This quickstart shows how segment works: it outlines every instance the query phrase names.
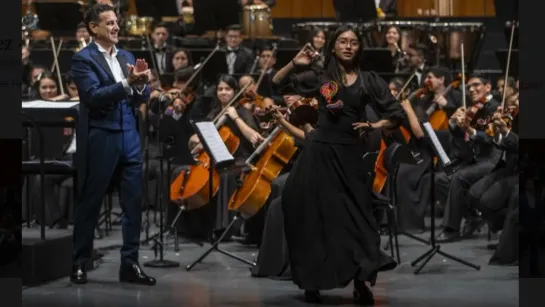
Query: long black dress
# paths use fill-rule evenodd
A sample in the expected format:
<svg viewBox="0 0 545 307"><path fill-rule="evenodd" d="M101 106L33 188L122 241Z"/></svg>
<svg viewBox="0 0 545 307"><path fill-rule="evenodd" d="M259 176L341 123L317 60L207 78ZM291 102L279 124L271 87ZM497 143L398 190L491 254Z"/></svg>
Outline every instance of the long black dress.
<svg viewBox="0 0 545 307"><path fill-rule="evenodd" d="M319 98L319 118L314 132L308 137L298 162L292 171L284 189L282 200L286 235L293 281L303 290L325 290L347 286L354 279L375 283L378 271L390 270L396 267L395 261L380 249L379 227L373 212L370 189L372 184L367 177L367 170L362 167L364 148L352 124L361 118L367 104L371 104L380 117L400 121L405 117L400 105L391 94L385 81L374 72L360 72L358 78L353 85L339 88L338 92L330 98L331 103L342 99L344 106L334 114L328 110L326 97L322 94L327 86L335 85L324 76L316 76L315 81L316 86L309 94ZM304 84L293 84L300 92L307 90L310 83L307 78ZM292 78L292 82L299 83L296 78Z"/></svg>

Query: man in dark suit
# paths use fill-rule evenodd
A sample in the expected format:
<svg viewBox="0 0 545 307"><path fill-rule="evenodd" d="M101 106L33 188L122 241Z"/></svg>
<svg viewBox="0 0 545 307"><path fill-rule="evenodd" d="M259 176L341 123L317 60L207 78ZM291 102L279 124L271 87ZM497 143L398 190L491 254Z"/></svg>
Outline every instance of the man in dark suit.
<svg viewBox="0 0 545 307"><path fill-rule="evenodd" d="M409 88L413 91L419 88L424 84L426 76L426 71L430 68L427 64L427 56L428 48L425 44L417 43L415 44L411 44L406 51L408 58L408 67L400 71L399 73L404 74L411 74L415 73L415 77L410 82Z"/></svg>
<svg viewBox="0 0 545 307"><path fill-rule="evenodd" d="M505 217L509 199L511 192L510 188L518 183L519 176L518 171L519 157L518 153L519 149L519 138L517 134L513 132L501 118L501 114L498 112L492 117L493 123L498 131L493 140L495 144L502 152L502 157L492 172L485 176L471 187L468 192L468 204L469 208L476 208L482 213L482 217L487 221L491 229L495 231L501 230ZM478 219L474 219L470 221L466 235L472 235L478 225Z"/></svg>
<svg viewBox="0 0 545 307"><path fill-rule="evenodd" d="M72 61L72 75L80 96L80 115L77 128L77 149L75 163L78 175L78 192L79 198L74 217L74 262L70 278L73 283L82 284L87 283L86 265L90 258L93 245L94 230L97 224L103 198L112 184L118 186L120 191L120 202L123 212L122 225L123 245L121 249L121 263L119 274L119 281L153 286L157 281L143 272L138 263L141 222L141 194L143 182L141 144L136 125L135 108L141 103L147 102L150 95L149 83L150 73L147 63L142 60L135 61L134 56L129 52L117 49L119 28L113 7L103 4L90 6L85 16L85 22L94 42L75 54Z"/></svg>
<svg viewBox="0 0 545 307"><path fill-rule="evenodd" d="M251 50L241 45L242 41L242 27L239 25L232 25L226 28L225 39L226 45L225 49L226 55L226 61L228 74L232 75L235 74L241 74L248 73L250 70L254 60L254 56Z"/></svg>
<svg viewBox="0 0 545 307"><path fill-rule="evenodd" d="M492 138L485 133L476 123L479 118L487 118L495 113L499 105L493 98L491 94L491 83L488 78L478 75L469 77L468 84L471 100L473 104L485 101L483 107L477 111L471 121L462 109L457 110L450 119L449 127L452 139L452 150L451 155L462 164L454 174L448 176L443 172L438 173L435 179L437 190L448 190L446 197L445 210L443 221L444 230L437 238L437 242L450 242L460 239L460 228L463 217L467 215L468 210L467 203L467 192L470 187L494 169L501 158L502 153L495 145Z"/></svg>

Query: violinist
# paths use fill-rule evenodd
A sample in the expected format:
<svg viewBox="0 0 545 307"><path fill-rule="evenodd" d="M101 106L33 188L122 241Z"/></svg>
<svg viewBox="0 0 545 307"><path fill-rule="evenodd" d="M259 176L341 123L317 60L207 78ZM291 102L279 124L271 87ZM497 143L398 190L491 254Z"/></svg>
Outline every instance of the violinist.
<svg viewBox="0 0 545 307"><path fill-rule="evenodd" d="M232 154L237 160L249 157L254 150L254 146L265 140L258 132L259 126L253 116L251 111L236 104L233 104L238 107L229 106L226 112L227 120L225 124L240 140L240 145L238 150ZM215 208L208 208L213 206L205 206L199 218L205 220L200 223L206 229L194 229L194 230L207 232L212 228L214 236L218 236L226 228L230 221L229 212L227 206L230 197L237 187L237 174L227 172L221 174L220 190L216 196L216 204ZM210 108L206 115L202 116L202 110L206 110L207 101L203 99L194 107L200 111L191 116L194 121L212 121L220 112L235 96L239 90L238 82L235 78L229 75L221 75L218 80L216 87L216 95L211 99ZM188 146L190 151L194 149L200 142L199 137L195 134L189 138Z"/></svg>
<svg viewBox="0 0 545 307"><path fill-rule="evenodd" d="M385 81L373 72L361 71L358 66L363 47L363 40L358 31L347 25L340 25L325 50L325 69L320 71L306 70L314 59L316 53L306 46L283 68L275 75L273 82L280 84L297 66L302 72L289 79L300 94L308 93L318 98L318 120L315 128L306 140L304 148L286 183L282 196L285 230L293 279L300 289L304 289L306 302L321 302L320 290L342 288L354 281L354 298L358 304L369 305L374 304L374 297L366 282L374 285L379 271L391 270L396 267L395 261L380 249L380 239L378 226L370 201L370 185L365 175L369 170L360 168L362 156L365 152L357 129L362 128L370 130L396 126L405 116L399 103L391 94ZM369 103L375 108L380 120L375 123L358 123Z"/></svg>
<svg viewBox="0 0 545 307"><path fill-rule="evenodd" d="M504 119L504 114L500 111L496 111L492 117L490 127L493 131L493 142L502 152L501 158L492 171L470 187L468 194L468 206L472 209L477 209L482 213L482 217L488 224L490 229L494 232L501 230L505 217L504 212L507 208L510 195L510 188L518 183L519 175L518 171L519 157L519 138ZM472 226L478 225L477 221L473 221L469 224ZM468 235L472 234L475 229L473 228L468 230Z"/></svg>
<svg viewBox="0 0 545 307"><path fill-rule="evenodd" d="M482 122L491 118L500 104L491 95L491 83L489 79L481 75L473 75L468 80L468 87L471 100L467 110L460 108L450 117L449 130L452 137L451 152L452 160L456 160L459 166L456 172L448 177L444 172L439 172L436 176L436 191L440 200L445 199L445 214L443 220L443 232L439 234L437 238L438 242L452 242L461 239L464 234L460 233L462 219L468 216L467 193L470 187L495 168L501 157L501 152L494 143L492 138L485 133L486 126ZM469 230L472 226L464 229Z"/></svg>
<svg viewBox="0 0 545 307"><path fill-rule="evenodd" d="M66 94L60 94L60 85L56 76L54 76L51 72L46 71L41 74L37 76L37 79L33 85L31 89L29 98L32 100L37 100L60 101L68 101L70 97Z"/></svg>
<svg viewBox="0 0 545 307"><path fill-rule="evenodd" d="M245 87L246 85L251 84L247 88L245 93L242 96L241 103L243 107L253 112L256 108L263 109L274 105L274 101L268 97L264 97L258 94L257 84L251 75L243 74L239 79L239 83L241 88Z"/></svg>
<svg viewBox="0 0 545 307"><path fill-rule="evenodd" d="M462 106L462 95L457 89L451 89L446 92L447 87L451 80L449 77L450 71L445 67L440 66L436 67L431 67L428 71L425 77L425 82L430 85L429 89L430 93L423 99L419 101L419 105L423 110L427 110L432 104L436 103L440 110L444 110L448 118L450 118L458 108Z"/></svg>
<svg viewBox="0 0 545 307"><path fill-rule="evenodd" d="M497 81L496 85L496 89L494 91L494 98L500 101L502 100L503 96L504 86L506 89L506 100L510 100L510 98L514 95L518 93L518 90L517 83L513 77L508 77L507 80L507 85L505 85L505 76L500 76Z"/></svg>
<svg viewBox="0 0 545 307"><path fill-rule="evenodd" d="M426 57L429 48L425 45L420 43L410 45L406 52L408 59L407 67L399 71L401 73L406 73L411 74L416 71L415 78L411 81L410 86L411 90L413 91L421 87L424 83L426 75L425 74L429 68L427 64Z"/></svg>

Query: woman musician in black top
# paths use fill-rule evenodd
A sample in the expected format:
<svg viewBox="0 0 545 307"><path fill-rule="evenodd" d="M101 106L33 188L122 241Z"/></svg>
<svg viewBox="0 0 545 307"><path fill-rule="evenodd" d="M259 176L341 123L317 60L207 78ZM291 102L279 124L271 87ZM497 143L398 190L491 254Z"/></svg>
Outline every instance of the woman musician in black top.
<svg viewBox="0 0 545 307"><path fill-rule="evenodd" d="M229 128L234 135L240 140L240 144L237 150L232 155L237 159L244 159L250 156L254 150L254 146L265 140L258 132L259 127L250 110L240 106L238 101L227 107L228 103L232 100L239 91L238 81L230 75L223 75L219 77L216 87L214 97L210 100L205 98L199 99L197 103L193 108L190 116L195 122L202 121L211 121L227 106L225 114L227 118L224 125ZM190 229L198 229L207 233L210 231L210 227L214 230L213 235L218 236L226 228L230 221L230 215L227 205L229 199L231 195L237 188L237 173L229 172L225 172L220 175L220 189L216 195L216 206L205 206L196 210L188 211L183 221L190 221L191 225L183 225ZM199 137L195 134L190 137L188 146L190 151L200 143ZM210 216L215 216L214 222L211 226Z"/></svg>
<svg viewBox="0 0 545 307"><path fill-rule="evenodd" d="M370 130L396 126L405 116L400 104L392 95L386 82L375 73L360 70L358 66L362 52L362 40L357 31L347 26L340 26L325 50L326 58L323 71L309 71L295 75L291 80L300 92L309 92L305 96L318 98L318 119L316 127L308 137L303 150L287 181L282 197L286 235L293 281L305 292L305 299L310 302L320 301L320 290L345 287L354 279L354 296L357 302L365 305L374 303L373 294L364 282L374 285L379 271L390 270L396 267L395 261L380 249L379 229L371 204L370 183L366 175L369 170L362 169L362 157L365 152L359 137L358 129L363 128ZM275 75L273 82L280 83L292 69L310 65L316 53L307 45L293 60ZM357 123L363 116L366 104L371 104L381 119L375 123Z"/></svg>

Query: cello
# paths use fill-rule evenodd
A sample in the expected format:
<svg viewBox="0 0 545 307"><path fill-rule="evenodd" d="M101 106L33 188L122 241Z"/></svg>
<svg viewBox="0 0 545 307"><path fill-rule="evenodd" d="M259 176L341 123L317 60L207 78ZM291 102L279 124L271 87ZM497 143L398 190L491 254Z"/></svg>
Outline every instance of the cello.
<svg viewBox="0 0 545 307"><path fill-rule="evenodd" d="M232 195L227 206L231 210L238 210L244 219L250 218L258 212L265 204L271 192L271 185L273 180L277 178L285 165L286 166L297 150L295 146L293 138L283 131L281 127L277 126L265 140L252 154L245 162L251 169L249 173L244 177L243 183ZM261 155L255 166L250 163L259 155Z"/></svg>
<svg viewBox="0 0 545 307"><path fill-rule="evenodd" d="M180 203L182 201L186 201L186 209L191 210L199 208L207 204L219 189L219 175L215 169L213 172L212 184L213 195L209 195L208 187L210 178L209 173L209 168L211 164L210 157L203 149L202 144L198 144L191 152L192 155L197 155L196 160L196 164L190 166L189 169L183 170L173 181L170 186L170 200L176 203ZM220 112L213 120L222 140L231 154L237 150L240 144L240 139L232 132L230 128L224 125L227 118L225 114L227 108L233 104L246 89L250 85L247 85L238 92L233 98Z"/></svg>
<svg viewBox="0 0 545 307"><path fill-rule="evenodd" d="M378 156L376 161L374 170L375 176L373 183L373 190L377 193L381 193L384 188L387 179L388 173L384 165L384 157L385 151L387 147L386 143L382 137ZM411 101L415 98L420 98L428 92L430 87L429 83L425 83L423 87L417 90L410 94L406 100ZM404 127L402 125L399 129L405 143L408 144L411 138L411 132ZM399 98L404 89L409 83L414 75L406 82L406 84L395 99Z"/></svg>
<svg viewBox="0 0 545 307"><path fill-rule="evenodd" d="M428 120L434 130L443 130L448 129L449 119L446 112L442 109L439 106L435 101L425 112L429 118ZM460 75L456 80L452 81L443 92L439 95L434 98L436 99L447 94L453 89L459 88L463 78Z"/></svg>

